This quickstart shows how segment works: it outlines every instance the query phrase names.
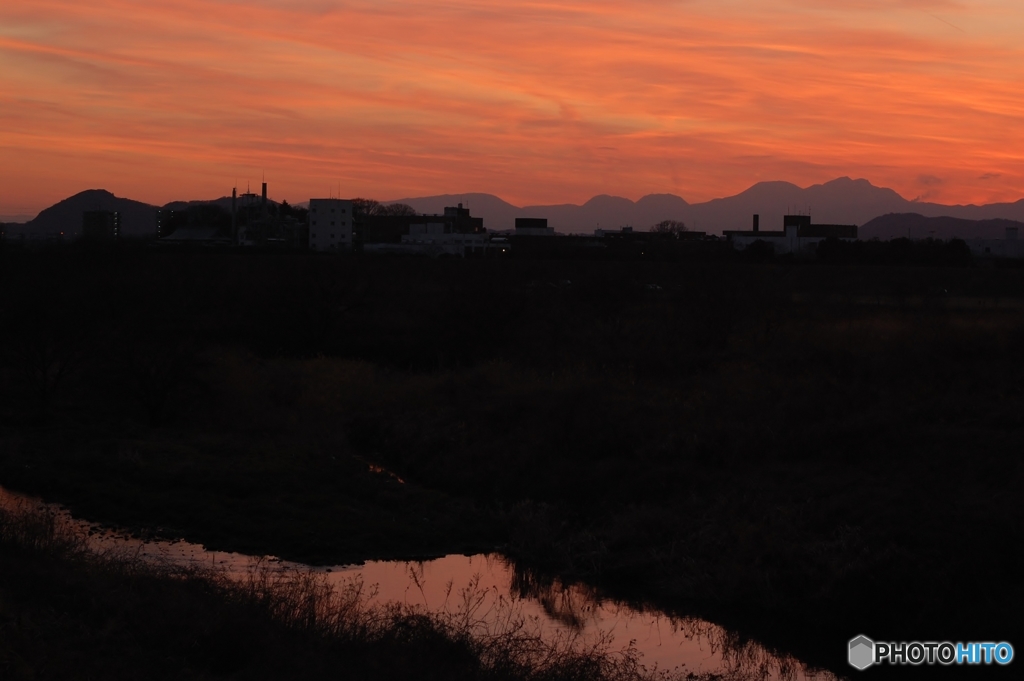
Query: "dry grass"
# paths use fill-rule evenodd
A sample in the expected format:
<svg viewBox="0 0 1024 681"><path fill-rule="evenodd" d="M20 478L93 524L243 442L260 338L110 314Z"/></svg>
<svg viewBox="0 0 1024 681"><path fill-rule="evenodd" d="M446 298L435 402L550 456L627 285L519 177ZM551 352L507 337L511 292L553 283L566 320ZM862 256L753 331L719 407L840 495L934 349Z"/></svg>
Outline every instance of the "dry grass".
<svg viewBox="0 0 1024 681"><path fill-rule="evenodd" d="M484 594L471 587L454 596L448 609L432 613L401 605L368 605L367 590L356 580L336 589L317 573L281 573L263 567L241 582L211 570L169 568L147 564L136 557L92 554L61 522L60 516L44 509L0 510L0 677L6 679L163 678L367 678L614 681L697 677L645 669L636 650L611 651L606 640L585 641L572 635L546 639L507 602L499 605L500 612L484 612Z"/></svg>

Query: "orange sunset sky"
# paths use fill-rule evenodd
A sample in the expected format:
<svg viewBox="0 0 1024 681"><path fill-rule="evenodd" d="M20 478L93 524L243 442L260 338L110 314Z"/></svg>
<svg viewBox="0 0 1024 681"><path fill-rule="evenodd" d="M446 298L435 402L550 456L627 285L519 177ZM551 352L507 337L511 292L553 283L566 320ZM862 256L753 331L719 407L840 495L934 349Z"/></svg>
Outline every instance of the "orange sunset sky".
<svg viewBox="0 0 1024 681"><path fill-rule="evenodd" d="M804 186L847 175L892 188L906 197L949 203L1013 201L1024 197L1024 3L1019 0L602 0L593 2L256 0L245 3L205 0L3 0L0 11L0 215L31 214L75 192L94 187L151 203L220 196L267 176L271 197L296 202L330 193L386 199L442 193L491 192L515 204L581 202L598 193L637 197L669 191L693 202L734 194L761 180L787 180Z"/></svg>

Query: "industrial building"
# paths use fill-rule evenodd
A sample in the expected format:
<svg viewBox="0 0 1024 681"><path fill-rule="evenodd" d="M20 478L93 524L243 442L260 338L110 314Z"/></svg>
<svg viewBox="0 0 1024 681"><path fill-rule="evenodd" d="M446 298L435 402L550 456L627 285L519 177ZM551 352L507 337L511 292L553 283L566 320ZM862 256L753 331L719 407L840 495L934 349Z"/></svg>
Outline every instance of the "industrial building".
<svg viewBox="0 0 1024 681"><path fill-rule="evenodd" d="M759 229L759 215L754 214L752 230L727 230L722 232L736 250L743 250L755 242L760 241L773 246L775 254L812 254L820 242L828 238L835 238L846 241L857 241L857 225L813 224L809 215L785 215L782 231L763 231Z"/></svg>
<svg viewBox="0 0 1024 681"><path fill-rule="evenodd" d="M465 256L486 254L491 248L490 237L485 233L465 233L452 230L452 223L438 222L428 218L420 224L411 224L409 234L403 235L400 243L406 247L413 247L415 251L434 256L443 255Z"/></svg>
<svg viewBox="0 0 1024 681"><path fill-rule="evenodd" d="M1024 241L1020 240L1017 227L1006 227L1004 239L969 238L965 240L972 254L979 257L1004 258L1024 258Z"/></svg>

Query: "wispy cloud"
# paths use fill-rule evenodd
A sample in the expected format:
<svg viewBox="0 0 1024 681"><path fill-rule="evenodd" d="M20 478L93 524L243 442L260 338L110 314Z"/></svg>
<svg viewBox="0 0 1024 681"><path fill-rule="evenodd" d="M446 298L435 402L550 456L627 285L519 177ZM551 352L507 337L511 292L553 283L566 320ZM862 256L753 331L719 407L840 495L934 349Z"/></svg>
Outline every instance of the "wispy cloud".
<svg viewBox="0 0 1024 681"><path fill-rule="evenodd" d="M428 4L399 0L212 1L8 0L0 9L0 146L4 159L0 206L34 200L40 207L84 186L103 186L153 202L225 191L237 179L268 173L273 190L294 201L339 182L348 193L383 197L450 191L490 191L523 203L585 199L602 191L632 196L668 190L696 201L736 192L762 178L810 184L840 175L860 175L914 196L925 174L946 179L928 188L931 199L965 203L1018 198L1024 174L1024 46L1012 37L1024 27L1024 10L1002 1L758 0L488 2L459 0ZM964 29L956 32L924 15L930 12Z"/></svg>

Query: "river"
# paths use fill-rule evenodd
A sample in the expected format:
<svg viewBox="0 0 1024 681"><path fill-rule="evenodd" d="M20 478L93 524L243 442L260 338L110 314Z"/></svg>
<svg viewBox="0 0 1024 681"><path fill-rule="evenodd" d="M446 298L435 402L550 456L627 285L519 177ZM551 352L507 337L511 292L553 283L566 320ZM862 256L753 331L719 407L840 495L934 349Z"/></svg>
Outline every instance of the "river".
<svg viewBox="0 0 1024 681"><path fill-rule="evenodd" d="M602 641L611 652L634 647L648 668L677 669L696 675L709 672L731 677L786 681L838 681L839 677L827 671L811 670L794 658L776 655L754 642L741 640L723 627L696 618L676 617L602 598L586 586L536 582L500 555L451 555L423 562L368 561L360 565L313 567L268 556L256 557L231 552L213 551L188 541L142 540L127 533L76 518L62 508L0 487L0 507L13 511L33 509L52 512L59 523L82 538L91 551L139 558L148 563L178 567L210 567L233 578L245 578L257 569L282 573L317 572L338 589L360 588L369 605L396 602L427 611L463 612L471 609L471 617L494 629L520 620L547 639L572 639L583 645Z"/></svg>

